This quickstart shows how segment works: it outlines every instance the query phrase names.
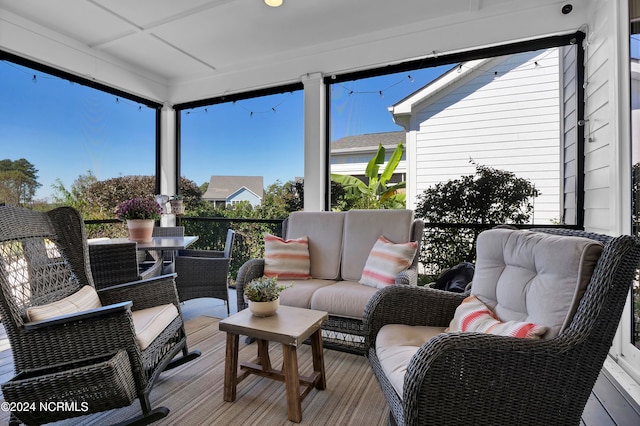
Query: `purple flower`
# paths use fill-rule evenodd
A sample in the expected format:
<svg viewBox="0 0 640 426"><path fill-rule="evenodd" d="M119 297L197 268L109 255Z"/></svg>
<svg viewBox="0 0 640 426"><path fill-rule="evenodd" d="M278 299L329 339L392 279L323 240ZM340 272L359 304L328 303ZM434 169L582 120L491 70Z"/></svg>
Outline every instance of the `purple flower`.
<svg viewBox="0 0 640 426"><path fill-rule="evenodd" d="M156 199L141 197L137 197L132 199L124 201L118 205L115 212L118 219L122 220L135 219L151 219L156 220L160 219L161 211L161 206L154 200Z"/></svg>

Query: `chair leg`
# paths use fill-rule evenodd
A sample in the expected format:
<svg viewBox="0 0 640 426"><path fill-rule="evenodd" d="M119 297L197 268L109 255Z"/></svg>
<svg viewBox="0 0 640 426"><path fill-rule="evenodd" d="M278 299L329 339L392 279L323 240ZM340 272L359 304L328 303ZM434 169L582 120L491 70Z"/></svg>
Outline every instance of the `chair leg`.
<svg viewBox="0 0 640 426"><path fill-rule="evenodd" d="M166 407L163 406L152 409L149 398L150 389L149 391L139 395L139 399L142 411L141 415L124 421L116 425L118 426L133 425L137 426L148 425L153 423L167 416L170 410Z"/></svg>
<svg viewBox="0 0 640 426"><path fill-rule="evenodd" d="M190 352L185 344L182 350L182 356L169 362L164 370L169 370L177 367L193 360L197 358L201 355L201 351L195 350Z"/></svg>

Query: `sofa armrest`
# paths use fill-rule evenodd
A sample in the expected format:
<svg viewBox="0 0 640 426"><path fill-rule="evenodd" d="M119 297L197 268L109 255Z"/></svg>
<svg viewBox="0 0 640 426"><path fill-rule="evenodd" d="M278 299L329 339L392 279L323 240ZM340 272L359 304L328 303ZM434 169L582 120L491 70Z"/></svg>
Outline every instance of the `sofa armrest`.
<svg viewBox="0 0 640 426"><path fill-rule="evenodd" d="M400 272L396 277L395 284L417 286L417 282L418 274L417 269L408 269Z"/></svg>
<svg viewBox="0 0 640 426"><path fill-rule="evenodd" d="M365 348L367 349L374 344L377 333L385 324L397 324L445 327L449 325L457 307L466 296L465 294L448 292L430 288L401 285L392 285L378 291L372 297L365 308L363 320L365 333Z"/></svg>
<svg viewBox="0 0 640 426"><path fill-rule="evenodd" d="M263 276L265 263L264 259L250 259L241 266L238 272L236 280L236 286L237 308L238 312L248 307L244 299L244 287L252 280Z"/></svg>

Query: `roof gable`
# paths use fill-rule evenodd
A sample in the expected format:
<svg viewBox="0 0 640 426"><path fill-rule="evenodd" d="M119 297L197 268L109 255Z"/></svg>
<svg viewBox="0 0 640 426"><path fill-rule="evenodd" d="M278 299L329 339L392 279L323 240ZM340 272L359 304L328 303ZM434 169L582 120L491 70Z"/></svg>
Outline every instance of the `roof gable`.
<svg viewBox="0 0 640 426"><path fill-rule="evenodd" d="M203 195L203 199L210 200L225 200L238 191L243 188L245 188L261 199L263 198L263 176L211 176L207 191Z"/></svg>

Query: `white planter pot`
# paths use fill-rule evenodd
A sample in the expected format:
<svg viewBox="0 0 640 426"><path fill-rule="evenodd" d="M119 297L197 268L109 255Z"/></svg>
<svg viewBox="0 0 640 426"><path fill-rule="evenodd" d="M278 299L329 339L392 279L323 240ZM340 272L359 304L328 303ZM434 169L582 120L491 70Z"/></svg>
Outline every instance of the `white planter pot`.
<svg viewBox="0 0 640 426"><path fill-rule="evenodd" d="M279 299L273 301L263 302L258 302L248 301L249 306L249 310L251 311L254 316L263 317L270 316L276 313L276 312L279 307Z"/></svg>

